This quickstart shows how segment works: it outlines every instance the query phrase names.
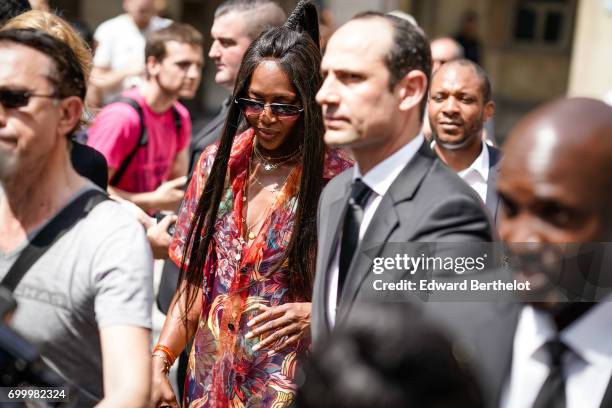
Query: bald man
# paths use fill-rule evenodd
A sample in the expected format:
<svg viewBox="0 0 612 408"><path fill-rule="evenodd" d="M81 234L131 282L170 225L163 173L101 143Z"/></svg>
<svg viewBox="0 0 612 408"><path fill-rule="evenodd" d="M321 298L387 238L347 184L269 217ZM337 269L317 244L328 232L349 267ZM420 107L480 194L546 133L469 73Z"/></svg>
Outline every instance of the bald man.
<svg viewBox="0 0 612 408"><path fill-rule="evenodd" d="M443 37L432 40L430 45L432 58L432 72L436 72L441 66L447 62L459 59L464 57L464 51L462 46L455 39L448 37Z"/></svg>
<svg viewBox="0 0 612 408"><path fill-rule="evenodd" d="M609 242L612 235L612 173L610 165L612 154L612 108L599 101L583 98L558 100L541 108L526 117L514 128L506 145L497 186L503 204L498 228L501 239L508 243L516 259L514 279L531 282L532 291L522 292L521 301L513 304L481 304L470 312L460 310L464 318L454 317L454 322L460 321L466 334L464 339L477 358L483 385L491 406L592 408L612 406L612 296L610 275L600 274L609 284L599 286L601 302L586 302L587 298L568 300L569 286L561 286L568 278L580 280L579 271L568 269L579 263L557 261L556 254L569 256L568 246L557 244ZM562 276L561 272L575 274Z"/></svg>

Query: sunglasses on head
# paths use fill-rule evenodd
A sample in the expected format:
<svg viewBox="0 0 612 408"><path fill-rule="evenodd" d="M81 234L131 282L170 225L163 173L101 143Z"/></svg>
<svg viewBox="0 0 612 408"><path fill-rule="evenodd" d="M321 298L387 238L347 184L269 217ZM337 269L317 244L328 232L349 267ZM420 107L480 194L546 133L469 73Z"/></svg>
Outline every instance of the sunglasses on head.
<svg viewBox="0 0 612 408"><path fill-rule="evenodd" d="M267 105L274 116L284 118L290 118L299 116L303 111L303 109L291 104L273 103L268 104L256 100L245 98L239 98L234 101L239 107L245 116L259 116L264 110Z"/></svg>
<svg viewBox="0 0 612 408"><path fill-rule="evenodd" d="M30 98L35 97L51 98L54 99L58 97L55 93L50 95L36 94L32 92L24 90L17 90L4 88L0 88L0 104L7 108L18 108L27 106L29 104Z"/></svg>

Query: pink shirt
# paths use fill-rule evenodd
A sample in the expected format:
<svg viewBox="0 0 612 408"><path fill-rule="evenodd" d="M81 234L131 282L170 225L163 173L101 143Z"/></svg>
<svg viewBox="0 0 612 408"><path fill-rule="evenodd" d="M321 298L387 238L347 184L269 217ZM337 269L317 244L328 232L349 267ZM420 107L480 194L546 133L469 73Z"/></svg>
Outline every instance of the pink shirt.
<svg viewBox="0 0 612 408"><path fill-rule="evenodd" d="M145 102L143 97L137 89L133 89L122 94L137 101L143 109L144 121L148 134L148 141L146 146L140 148L131 161L119 182L117 187L122 190L136 193L152 191L169 178L173 163L177 154L189 145L191 134L191 121L187 109L177 101L174 105L180 116L182 125L180 135L177 135L172 108L160 114L153 111ZM138 114L132 107L125 103L113 103L108 105L98 114L89 130L87 144L101 152L107 160L109 169L117 170L138 142L140 137L140 122Z"/></svg>

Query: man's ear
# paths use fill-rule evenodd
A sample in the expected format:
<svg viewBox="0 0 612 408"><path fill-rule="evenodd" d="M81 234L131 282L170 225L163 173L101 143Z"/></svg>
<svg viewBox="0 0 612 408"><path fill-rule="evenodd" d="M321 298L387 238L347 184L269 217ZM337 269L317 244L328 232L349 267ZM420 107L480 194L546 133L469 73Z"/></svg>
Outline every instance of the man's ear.
<svg viewBox="0 0 612 408"><path fill-rule="evenodd" d="M495 104L493 101L489 101L484 105L483 123L487 121L489 119L494 115L495 108Z"/></svg>
<svg viewBox="0 0 612 408"><path fill-rule="evenodd" d="M160 71L161 63L155 57L151 56L149 56L146 61L146 71L145 73L147 77L154 77L158 75Z"/></svg>
<svg viewBox="0 0 612 408"><path fill-rule="evenodd" d="M428 89L428 85L427 76L421 70L412 70L405 75L398 83L396 86L396 91L401 99L399 107L400 111L407 111L420 106L422 99L426 97Z"/></svg>
<svg viewBox="0 0 612 408"><path fill-rule="evenodd" d="M83 108L83 103L82 99L76 96L71 96L64 99L59 102L60 118L58 125L58 130L60 134L69 134L77 125L82 116Z"/></svg>

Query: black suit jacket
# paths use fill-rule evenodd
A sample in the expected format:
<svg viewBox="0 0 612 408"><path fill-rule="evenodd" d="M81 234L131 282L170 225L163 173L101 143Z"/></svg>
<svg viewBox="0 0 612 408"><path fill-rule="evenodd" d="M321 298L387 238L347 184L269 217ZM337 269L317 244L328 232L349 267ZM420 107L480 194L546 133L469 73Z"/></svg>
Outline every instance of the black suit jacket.
<svg viewBox="0 0 612 408"><path fill-rule="evenodd" d="M487 403L486 407L499 407L503 388L510 375L512 364L514 338L523 304L517 301L513 303L495 303L491 302L452 304L440 302L427 309L430 318L447 329L448 333L454 338L457 348L463 351L475 370ZM612 379L611 378L600 406L602 408L612 408Z"/></svg>
<svg viewBox="0 0 612 408"><path fill-rule="evenodd" d="M489 171L487 183L487 191L485 204L489 211L495 224L496 224L499 216L500 202L496 189L497 178L500 168L502 156L501 150L492 146L486 145L489 152Z"/></svg>
<svg viewBox="0 0 612 408"><path fill-rule="evenodd" d="M336 325L340 325L350 315L353 303L359 302L397 300L374 297L371 289L374 281L379 276L371 273L372 259L382 253L393 253L392 242L488 242L493 240L492 227L483 205L477 194L441 161L437 159L426 142L421 147L392 184L379 205L350 265L336 315ZM325 339L331 330L327 315L328 272L336 250L348 200L353 171L349 169L331 180L323 191L319 202L318 221L318 248L316 273L313 292L312 333L315 347ZM376 244L373 252L363 253L369 243ZM400 280L404 276L395 276Z"/></svg>
<svg viewBox="0 0 612 408"><path fill-rule="evenodd" d="M214 143L220 139L228 112L230 104L230 99L228 98L223 103L220 112L197 133L193 135L190 146L191 158L190 157L189 174L191 175L195 165L201 154L206 147Z"/></svg>

